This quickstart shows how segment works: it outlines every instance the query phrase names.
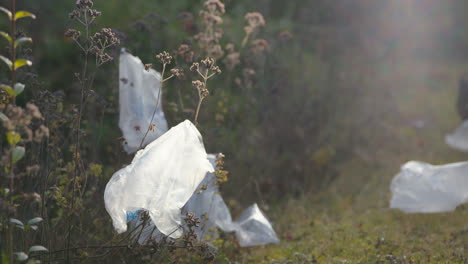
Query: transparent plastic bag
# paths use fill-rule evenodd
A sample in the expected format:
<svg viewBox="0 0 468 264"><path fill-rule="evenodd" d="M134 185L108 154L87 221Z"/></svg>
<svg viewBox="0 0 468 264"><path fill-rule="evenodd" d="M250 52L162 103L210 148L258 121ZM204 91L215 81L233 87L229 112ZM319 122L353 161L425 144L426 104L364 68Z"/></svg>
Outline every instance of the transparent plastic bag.
<svg viewBox="0 0 468 264"><path fill-rule="evenodd" d="M218 228L225 232L236 232L236 236L239 242L242 247L262 245L272 243L279 243L279 240L271 225L255 203L243 212L238 221L233 222L229 210L220 194L214 173L208 173L200 184L190 199L183 208L182 213L183 218L187 212L194 213L195 217L199 218L201 222L199 227L195 228L197 239L208 243L218 238ZM139 244L145 244L150 238L156 241L160 241L163 236L155 229L153 223L144 228L138 238ZM211 154L207 155L213 167L215 167L216 155ZM138 217L131 220L131 225L136 227L142 222Z"/></svg>
<svg viewBox="0 0 468 264"><path fill-rule="evenodd" d="M162 94L160 83L160 74L151 68L148 72L139 58L134 56L122 49L120 56L119 73L119 99L120 107L119 126L123 134L125 151L130 154L138 150L147 131L150 125L155 125L148 133L142 145L142 148L163 134L169 129L163 112L161 100ZM159 104L152 123L151 121L156 105ZM158 103L158 93L160 93L159 98Z"/></svg>
<svg viewBox="0 0 468 264"><path fill-rule="evenodd" d="M107 184L104 196L106 209L112 218L114 227L118 233L127 231L127 212L131 213L141 209L148 211L151 220L156 226L160 232L173 238L177 238L182 235L181 224L181 210L204 178L207 172L214 172L213 167L207 158L201 135L196 128L190 121L186 120L173 128L151 143L144 149L137 152L131 164L115 173Z"/></svg>
<svg viewBox="0 0 468 264"><path fill-rule="evenodd" d="M463 122L461 126L459 127L451 134L446 135L445 140L446 144L453 148L461 151L468 152L468 120Z"/></svg>
<svg viewBox="0 0 468 264"><path fill-rule="evenodd" d="M392 198L390 204L390 208L396 208L408 213L429 213L453 211L459 205L468 201L468 162L463 162L437 166L422 162L414 161L410 161L403 165L400 172L396 175L391 184Z"/></svg>
<svg viewBox="0 0 468 264"><path fill-rule="evenodd" d="M279 240L269 221L266 218L259 208L257 204L253 204L243 212L235 224L237 225L236 230L236 235L239 242L240 246L245 247L262 245L272 243L279 243Z"/></svg>
<svg viewBox="0 0 468 264"><path fill-rule="evenodd" d="M218 227L224 231L230 232L234 231L232 224L232 218L230 212L219 192L219 189L216 178L214 173L208 173L198 187L196 192L192 196L183 209L183 213L194 213L195 217L200 218L201 222L200 226L195 230L199 239L203 240L207 237L214 239L217 237L217 232L216 227ZM209 153L208 158L213 167L216 167L216 155Z"/></svg>

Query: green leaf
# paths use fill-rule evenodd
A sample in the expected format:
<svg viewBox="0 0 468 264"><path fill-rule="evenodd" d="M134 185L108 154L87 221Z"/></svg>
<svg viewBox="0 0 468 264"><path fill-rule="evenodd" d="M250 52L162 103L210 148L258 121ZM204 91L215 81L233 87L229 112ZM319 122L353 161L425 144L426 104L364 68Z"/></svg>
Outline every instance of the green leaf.
<svg viewBox="0 0 468 264"><path fill-rule="evenodd" d="M15 21L19 19L29 17L33 19L37 18L36 17L35 15L29 12L25 11L19 11L15 13L14 19Z"/></svg>
<svg viewBox="0 0 468 264"><path fill-rule="evenodd" d="M22 38L18 38L15 42L15 45L14 43L15 48L24 43L28 43L26 42L32 43L32 38L28 37L20 37Z"/></svg>
<svg viewBox="0 0 468 264"><path fill-rule="evenodd" d="M12 70L13 64L9 59L5 57L0 55L0 60L1 60L8 66L10 70Z"/></svg>
<svg viewBox="0 0 468 264"><path fill-rule="evenodd" d="M20 261L24 261L28 259L28 255L26 253L22 252L16 252L14 253L15 255L17 260Z"/></svg>
<svg viewBox="0 0 468 264"><path fill-rule="evenodd" d="M0 112L0 120L4 122L8 121L9 119L6 115Z"/></svg>
<svg viewBox="0 0 468 264"><path fill-rule="evenodd" d="M1 258L2 262L0 263L8 264L10 263L7 257L6 256L5 252L1 251L0 254L1 252Z"/></svg>
<svg viewBox="0 0 468 264"><path fill-rule="evenodd" d="M14 69L16 70L24 66L31 66L32 64L32 62L28 60L24 59L19 59L15 61L14 65Z"/></svg>
<svg viewBox="0 0 468 264"><path fill-rule="evenodd" d="M24 91L25 85L21 83L16 83L14 87L14 96L18 96L20 94Z"/></svg>
<svg viewBox="0 0 468 264"><path fill-rule="evenodd" d="M21 138L20 134L17 133L13 131L9 131L8 133L7 131L7 142L11 145L15 145L20 142Z"/></svg>
<svg viewBox="0 0 468 264"><path fill-rule="evenodd" d="M0 85L0 89L1 89L7 92L9 96L14 97L15 95L15 93L12 87L7 85Z"/></svg>
<svg viewBox="0 0 468 264"><path fill-rule="evenodd" d="M7 9L3 7L0 7L0 11L5 13L8 17L11 22L12 19L12 13Z"/></svg>
<svg viewBox="0 0 468 264"><path fill-rule="evenodd" d="M12 43L12 39L10 35L8 33L1 31L0 32L0 36L4 37L10 44Z"/></svg>
<svg viewBox="0 0 468 264"><path fill-rule="evenodd" d="M22 159L24 157L25 153L25 148L20 146L17 146L13 149L12 154L12 162L15 163Z"/></svg>
<svg viewBox="0 0 468 264"><path fill-rule="evenodd" d="M34 245L36 246L32 246L29 250L29 252L45 251L48 251L48 249L44 247L39 245Z"/></svg>
<svg viewBox="0 0 468 264"><path fill-rule="evenodd" d="M14 218L10 218L9 222L11 223L9 224L12 224L19 228L24 229L24 224L19 220Z"/></svg>
<svg viewBox="0 0 468 264"><path fill-rule="evenodd" d="M32 225L28 227L30 227L30 228L36 231L38 228L38 226L36 225Z"/></svg>
<svg viewBox="0 0 468 264"><path fill-rule="evenodd" d="M30 219L27 224L30 225L34 225L43 221L43 218L39 217L35 217L35 218Z"/></svg>

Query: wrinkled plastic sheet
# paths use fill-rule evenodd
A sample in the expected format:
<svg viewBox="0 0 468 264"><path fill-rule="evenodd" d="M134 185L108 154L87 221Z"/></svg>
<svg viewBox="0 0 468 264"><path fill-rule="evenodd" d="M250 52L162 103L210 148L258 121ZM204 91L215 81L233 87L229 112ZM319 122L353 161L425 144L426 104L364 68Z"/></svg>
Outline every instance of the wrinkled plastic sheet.
<svg viewBox="0 0 468 264"><path fill-rule="evenodd" d="M468 162L463 162L437 166L422 162L416 161L410 161L403 165L400 171L393 179L391 185L392 198L390 203L390 207L399 209L407 213L426 213L447 212L452 211L459 205L468 202Z"/></svg>
<svg viewBox="0 0 468 264"><path fill-rule="evenodd" d="M122 49L120 56L119 71L119 101L120 107L119 126L123 134L124 140L124 148L127 153L134 153L139 149L140 145L145 146L163 134L169 129L163 112L161 100L162 94L160 82L161 78L160 74L152 69L147 71L139 58L134 56ZM157 103L158 107L152 123L151 121ZM145 135L151 125L151 128L146 137ZM145 138L143 143L141 141Z"/></svg>
<svg viewBox="0 0 468 264"><path fill-rule="evenodd" d="M219 233L218 228L225 232L235 232L239 245L243 247L263 245L273 243L279 243L279 240L271 224L255 203L243 212L237 221L233 221L228 208L220 194L214 173L208 173L200 184L195 192L184 207L181 214L194 213L195 217L200 218L201 224L194 230L197 235L197 240L209 243L219 237ZM149 240L160 241L164 236L151 224L145 226L142 230L137 228L143 224L139 216L130 218L131 226L138 229L134 238L141 244L146 244ZM212 154L208 155L211 164L215 167L216 156Z"/></svg>
<svg viewBox="0 0 468 264"><path fill-rule="evenodd" d="M190 121L186 120L173 128L141 150L137 152L131 164L115 173L107 184L104 196L106 209L112 218L114 227L118 233L126 232L127 228L127 218L136 211L142 209L147 211L152 221L160 232L173 238L177 238L182 235L181 224L181 209L185 205L204 178L207 172L213 172L214 168L207 158L200 133Z"/></svg>
<svg viewBox="0 0 468 264"><path fill-rule="evenodd" d="M461 151L468 152L468 120L466 121L465 121L451 134L446 135L445 141L447 145L453 148Z"/></svg>

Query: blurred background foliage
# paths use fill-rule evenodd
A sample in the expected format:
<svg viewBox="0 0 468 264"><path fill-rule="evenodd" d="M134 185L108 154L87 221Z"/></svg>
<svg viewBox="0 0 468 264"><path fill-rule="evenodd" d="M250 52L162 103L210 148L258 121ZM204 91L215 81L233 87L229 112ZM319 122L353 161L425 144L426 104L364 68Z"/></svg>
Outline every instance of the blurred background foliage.
<svg viewBox="0 0 468 264"><path fill-rule="evenodd" d="M443 135L457 125L459 120L455 112L455 99L458 81L465 75L468 64L467 2L463 0L444 1L432 0L405 0L385 1L363 0L257 0L225 0L226 10L224 17L222 47L233 42L238 49L244 36L244 14L256 10L265 16L266 26L258 36L269 42L270 50L260 55L247 55L255 67L255 75L248 79L251 85L245 85L244 73L242 66L229 71L222 67L223 74L209 84L211 95L204 103L199 121L207 152L225 152L230 178L221 190L232 206L258 201L264 210L268 210L268 204L327 191L358 201L358 206L387 207L389 182L401 163L413 158L436 163L460 161L466 157L444 146ZM121 45L147 63L155 62L154 55L164 50L173 52L183 43L191 43L192 29L187 23L199 24L198 12L202 9L203 1L96 0L94 6L104 13L97 21L99 27L109 27L117 31L122 40ZM74 7L74 1L38 0L19 0L18 5L35 13L38 17L34 24L25 24L23 29L35 39L32 49L23 52L34 61L33 74L26 73L22 76L29 88L17 102L21 104L36 98L41 91L62 92L66 101L59 107L65 112L78 102L79 89L73 85L73 74L81 68L80 54L72 41L64 37L64 33L71 25L67 15ZM94 88L97 95L87 109L83 124L85 132L83 157L87 164L100 164L90 169L97 175L95 200L85 203L103 210L102 195L106 182L115 171L131 161L131 157L125 154L118 139L121 135L118 124L118 48L112 52L116 59L98 72ZM172 81L164 90L164 106L170 127L192 116L196 103L196 91L188 81ZM109 220L101 213L99 218L88 220L110 232ZM72 155L67 151L70 143L65 137L59 147L64 157ZM194 20L186 20L185 11L194 14ZM7 80L6 72L2 67L0 80ZM106 236L96 232L96 241ZM0 0L0 6L8 6L5 0ZM0 28L5 27L5 20L0 20ZM62 132L51 130L51 134Z"/></svg>
<svg viewBox="0 0 468 264"><path fill-rule="evenodd" d="M338 164L354 155L356 150L370 143L369 137L378 137L373 129L380 124L389 112L398 112L395 97L398 80L381 80L393 78L390 74L418 61L426 66L433 61L447 60L463 63L467 55L468 36L464 28L467 22L464 13L467 4L463 1L400 1L382 2L361 0L329 2L324 0L294 1L263 0L259 1L225 1L227 13L224 17L224 37L221 44L235 43L238 47L243 37L244 13L257 10L266 17L267 25L260 36L268 41L272 48L267 55L254 57L258 66L253 86L248 88L236 85L233 79L242 74L242 69L226 72L212 84L213 91L202 112L201 124L208 152L223 152L227 154L227 163L232 173L230 186L225 191L241 201L248 194L265 193L267 197L283 197L284 193L297 194L320 189L338 177ZM194 14L193 24L201 23L197 15L204 1L184 1L168 2L107 0L95 2L104 15L98 19L98 25L109 27L118 31L123 39L121 45L146 62L154 62L154 55L163 50L174 51L182 43L190 43L189 37L194 34L186 26L187 21L180 18L185 11ZM18 5L34 12L38 17L36 23L25 26L35 41L29 56L35 63L36 76L28 76L34 87L19 101L24 103L41 90L63 91L68 104L77 104L78 88L73 86L70 80L80 66L80 55L71 40L64 38L63 34L71 23L66 14L75 7L73 1L26 1L19 1ZM118 113L118 59L98 73L94 89L103 103L87 108L86 124L88 160L103 164L106 176L129 160L115 139L121 135L117 125ZM188 82L173 82L164 92L164 104L171 126L190 116L190 112L182 112L176 107L179 88L190 109L194 106L195 91ZM439 73L423 71L421 78L434 77L433 86L441 85ZM281 40L281 32L290 32L293 39ZM9 5L2 0L3 7Z"/></svg>

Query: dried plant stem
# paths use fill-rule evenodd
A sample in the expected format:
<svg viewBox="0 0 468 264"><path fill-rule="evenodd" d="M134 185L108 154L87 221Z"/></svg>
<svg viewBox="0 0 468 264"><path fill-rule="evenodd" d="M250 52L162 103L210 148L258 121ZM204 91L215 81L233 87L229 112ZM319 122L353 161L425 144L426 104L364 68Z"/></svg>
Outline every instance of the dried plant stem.
<svg viewBox="0 0 468 264"><path fill-rule="evenodd" d="M160 98L162 92L163 86L164 83L174 77L174 75L172 75L164 79L165 72L166 70L166 65L168 64L163 64L163 69L161 74L160 87L157 98L156 103L152 116L150 123L143 138L142 139L138 148L138 150L142 149L144 142L149 132L152 128L152 124L153 122L159 106Z"/></svg>
<svg viewBox="0 0 468 264"><path fill-rule="evenodd" d="M71 203L68 222L68 230L66 248L66 257L67 263L70 263L70 252L69 250L71 242L72 230L73 225L72 220L76 197L76 179L78 178L79 168L81 133L80 134L81 127L81 123L84 105L85 94L87 78L88 62L89 50L89 46L82 50L84 51L84 64L81 76L79 80L81 85L80 88L81 95L79 105L79 109L76 127L76 142L74 154L74 174L72 182L72 194ZM89 39L89 27L88 18L85 12L85 21L84 23L86 35L86 39Z"/></svg>
<svg viewBox="0 0 468 264"><path fill-rule="evenodd" d="M201 106L203 99L204 98L199 98L199 100L196 111L195 115L194 120L195 125L198 125L198 117Z"/></svg>
<svg viewBox="0 0 468 264"><path fill-rule="evenodd" d="M201 106L203 101L205 97L202 94L202 93L201 89L198 89L199 99L199 100L195 114L194 120L194 124L197 125L198 125L198 118ZM207 69L205 74L202 74L198 69L197 71L199 75L203 78L204 88L207 89L207 80L212 77L215 73L214 73L209 76L208 75L208 69Z"/></svg>

